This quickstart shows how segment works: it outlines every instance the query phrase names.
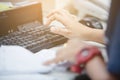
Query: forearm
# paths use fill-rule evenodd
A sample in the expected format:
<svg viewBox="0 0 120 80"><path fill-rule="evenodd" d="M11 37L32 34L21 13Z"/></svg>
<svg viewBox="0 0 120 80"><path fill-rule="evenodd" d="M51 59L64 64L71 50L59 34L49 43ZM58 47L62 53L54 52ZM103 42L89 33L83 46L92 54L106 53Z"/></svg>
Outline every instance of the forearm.
<svg viewBox="0 0 120 80"><path fill-rule="evenodd" d="M106 64L104 62L101 58L102 57L97 56L95 57L87 63L85 67L88 74L92 80L115 80L113 76L114 75L112 75L108 72L106 68Z"/></svg>
<svg viewBox="0 0 120 80"><path fill-rule="evenodd" d="M99 42L100 43L105 44L104 39L104 31L99 29L88 28L87 30L86 28L85 38L86 40L91 41Z"/></svg>

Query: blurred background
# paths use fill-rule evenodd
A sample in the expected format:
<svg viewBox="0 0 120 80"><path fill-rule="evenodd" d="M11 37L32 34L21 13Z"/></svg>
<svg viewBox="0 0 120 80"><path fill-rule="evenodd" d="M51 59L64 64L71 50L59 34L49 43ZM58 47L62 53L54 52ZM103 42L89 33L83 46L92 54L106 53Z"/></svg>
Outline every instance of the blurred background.
<svg viewBox="0 0 120 80"><path fill-rule="evenodd" d="M67 10L72 14L78 17L79 20L83 20L86 16L91 16L98 20L102 23L103 29L106 29L106 23L108 18L110 5L111 1L112 0L0 0L0 12L6 10L13 8L22 6L28 4L32 2L37 1L41 2L42 6L43 19L44 18L51 12L51 11L55 9L59 9L63 8ZM96 25L99 24L95 22L94 24ZM62 73L65 77L66 75L63 74L63 71ZM9 78L8 80L10 80ZM43 78L42 80L44 80ZM33 16L34 18L34 15Z"/></svg>
<svg viewBox="0 0 120 80"><path fill-rule="evenodd" d="M79 14L79 15L83 15L82 14L86 12L84 11L88 8L87 7L88 5L91 9L95 7L92 6L101 7L103 10L104 8L103 13L105 9L107 11L109 9L109 5L111 0L0 0L0 2L12 2L13 4L23 2L36 1L40 1L42 3L43 9L46 13L54 9L59 8L64 8L68 10L72 13L74 14L78 14L79 10L81 10ZM86 9L85 10L85 6L86 6ZM83 5L85 4L87 5Z"/></svg>
<svg viewBox="0 0 120 80"><path fill-rule="evenodd" d="M72 14L76 15L79 19L80 20L82 19L87 15L93 16L97 18L102 22L105 27L106 25L106 23L108 16L109 9L111 0L0 0L0 2L10 2L14 5L21 5L26 4L30 2L36 1L40 1L42 4L43 16L46 17L48 13L49 13L53 10L56 9L63 8L67 10Z"/></svg>

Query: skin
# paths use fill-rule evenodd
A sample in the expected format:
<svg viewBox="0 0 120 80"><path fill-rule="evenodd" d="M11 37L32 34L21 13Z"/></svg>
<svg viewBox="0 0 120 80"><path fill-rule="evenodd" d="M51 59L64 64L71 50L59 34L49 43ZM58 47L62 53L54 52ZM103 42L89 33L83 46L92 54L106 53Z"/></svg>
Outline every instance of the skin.
<svg viewBox="0 0 120 80"><path fill-rule="evenodd" d="M93 41L101 43L104 43L103 36L104 38L104 32L103 30L90 28L78 22L78 21L77 17L76 17L68 12L68 11L61 9L60 10L56 10L47 15L48 21L46 23L47 26L51 24L50 23L54 21L55 20L59 21L61 23L65 26L65 28L57 27L53 27L51 28L51 32L61 35L62 35L70 39L74 38L78 38L82 40Z"/></svg>
<svg viewBox="0 0 120 80"><path fill-rule="evenodd" d="M88 46L88 45L78 39L73 39L69 40L66 44L68 44L66 46L62 48L57 51L57 56L56 54L57 57L56 58L45 63L45 64L58 63L61 61L62 61L66 60L70 62L74 62L75 61L75 57L76 55L80 50L81 49L87 46Z"/></svg>
<svg viewBox="0 0 120 80"><path fill-rule="evenodd" d="M78 39L72 39L67 42L67 46L62 48L59 50L58 51L56 56L57 57L52 60L46 62L43 64L48 65L54 63L56 64L60 62L65 60L70 62L75 63L75 58L77 53L82 49L88 46L91 46L83 42ZM92 80L116 80L118 79L114 79L116 78L108 72L106 68L106 64L100 56L96 56L93 58L85 64L85 68L87 72L87 73Z"/></svg>
<svg viewBox="0 0 120 80"><path fill-rule="evenodd" d="M51 32L61 35L65 36L65 37L69 38L69 41L67 42L67 46L62 48L59 50L57 52L56 58L55 58L52 60L45 62L45 65L48 65L52 63L58 63L65 60L69 61L74 63L75 61L75 57L78 51L79 51L87 46L91 46L81 41L82 40L93 41L101 43L105 44L104 43L104 32L105 31L101 30L90 28L78 22L77 18L76 17L72 15L68 12L64 10L56 10L52 12L47 16L48 20L46 24L48 27L52 21L56 20L62 23L65 27L66 28L56 27L57 28L53 27L51 28ZM106 68L106 64L100 56L96 56L93 58L85 64L85 69L86 69L88 74L92 80L116 80L114 76L109 73Z"/></svg>

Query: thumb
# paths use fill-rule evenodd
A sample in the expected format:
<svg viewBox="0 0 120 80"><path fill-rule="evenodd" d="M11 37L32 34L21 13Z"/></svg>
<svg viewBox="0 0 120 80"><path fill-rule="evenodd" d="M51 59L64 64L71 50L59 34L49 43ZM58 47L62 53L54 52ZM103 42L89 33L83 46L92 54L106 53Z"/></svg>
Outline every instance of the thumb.
<svg viewBox="0 0 120 80"><path fill-rule="evenodd" d="M51 27L51 32L52 32L56 34L63 35L61 36L69 37L69 36L71 32L67 29L59 27Z"/></svg>

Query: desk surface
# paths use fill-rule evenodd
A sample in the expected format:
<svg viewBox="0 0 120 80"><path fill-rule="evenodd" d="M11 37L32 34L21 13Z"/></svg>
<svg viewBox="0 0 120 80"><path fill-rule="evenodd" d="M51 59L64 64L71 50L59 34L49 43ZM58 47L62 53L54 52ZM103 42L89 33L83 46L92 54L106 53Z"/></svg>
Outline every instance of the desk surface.
<svg viewBox="0 0 120 80"><path fill-rule="evenodd" d="M38 74L40 73L36 74L22 74L8 75L0 75L0 80L73 80L74 78L77 74L72 73L68 72L60 72L54 71L48 74Z"/></svg>
<svg viewBox="0 0 120 80"><path fill-rule="evenodd" d="M43 74L37 73L18 73L14 74L16 73L8 74L4 74L6 75L1 74L0 76L0 80L73 80L73 79L77 74L69 72L68 70L67 72L65 67L56 67L56 68L51 71L51 72ZM62 46L59 46L57 47L52 48L50 49L56 51Z"/></svg>

